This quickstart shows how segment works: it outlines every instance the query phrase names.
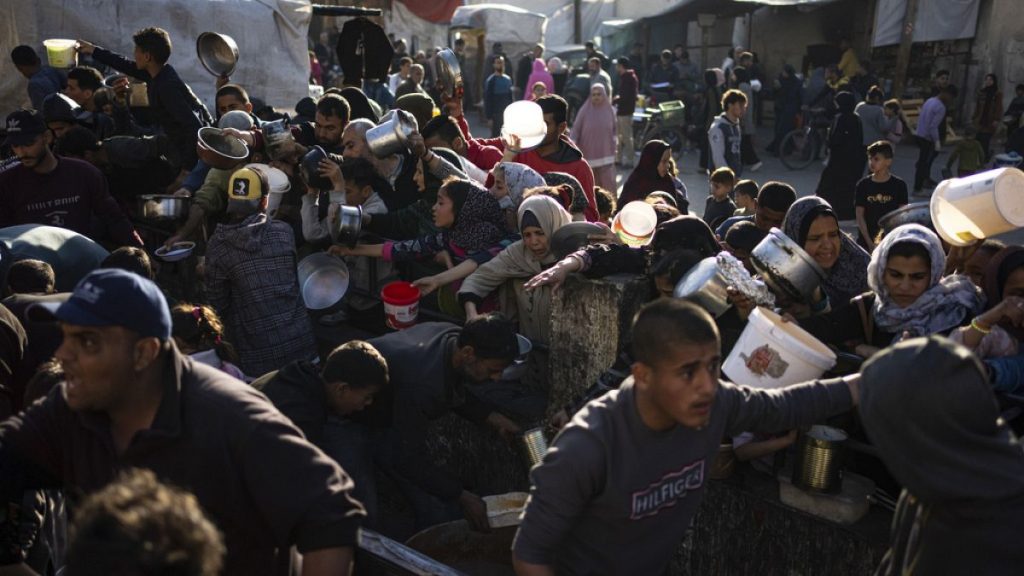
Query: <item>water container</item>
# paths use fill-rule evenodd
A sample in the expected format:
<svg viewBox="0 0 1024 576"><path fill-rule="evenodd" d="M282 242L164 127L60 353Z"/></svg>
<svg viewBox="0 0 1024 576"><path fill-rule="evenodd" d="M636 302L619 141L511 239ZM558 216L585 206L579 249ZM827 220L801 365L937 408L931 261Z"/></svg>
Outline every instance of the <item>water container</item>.
<svg viewBox="0 0 1024 576"><path fill-rule="evenodd" d="M1019 228L1024 227L1024 172L1014 168L1000 168L965 177L945 180L936 187L930 202L931 217L936 230L945 241L954 246L967 246L983 239Z"/></svg>
<svg viewBox="0 0 1024 576"><path fill-rule="evenodd" d="M736 384L760 388L777 388L816 379L836 365L836 355L826 346L794 323L784 322L779 315L763 307L756 307L750 315L747 325L722 367L723 372Z"/></svg>

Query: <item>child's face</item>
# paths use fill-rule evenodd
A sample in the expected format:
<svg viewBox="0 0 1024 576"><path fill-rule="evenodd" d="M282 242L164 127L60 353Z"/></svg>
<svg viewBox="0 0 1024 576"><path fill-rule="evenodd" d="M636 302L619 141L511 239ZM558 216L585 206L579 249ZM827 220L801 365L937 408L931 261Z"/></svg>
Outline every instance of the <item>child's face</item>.
<svg viewBox="0 0 1024 576"><path fill-rule="evenodd" d="M345 185L346 205L351 206L359 206L366 202L369 197L372 190L370 186L361 186L352 181L346 180Z"/></svg>
<svg viewBox="0 0 1024 576"><path fill-rule="evenodd" d="M717 199L721 199L727 197L732 187L728 184L724 183L712 182L710 183L711 189L711 195Z"/></svg>
<svg viewBox="0 0 1024 576"><path fill-rule="evenodd" d="M755 207L755 203L754 198L748 195L744 194L737 193L735 196L736 205L742 208L748 208L752 209Z"/></svg>
<svg viewBox="0 0 1024 576"><path fill-rule="evenodd" d="M892 163L892 159L886 157L880 154L874 154L869 157L869 171L873 173L881 171L888 171Z"/></svg>

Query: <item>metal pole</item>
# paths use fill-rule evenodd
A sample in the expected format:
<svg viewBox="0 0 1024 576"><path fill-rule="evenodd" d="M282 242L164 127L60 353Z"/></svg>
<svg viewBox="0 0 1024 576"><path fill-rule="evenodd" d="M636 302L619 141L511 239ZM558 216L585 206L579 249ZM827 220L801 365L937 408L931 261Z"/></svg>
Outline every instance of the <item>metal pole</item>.
<svg viewBox="0 0 1024 576"><path fill-rule="evenodd" d="M907 70L908 70L914 31L914 24L918 10L919 0L906 0L906 8L901 35L901 41L898 52L893 89L893 96L897 98L901 98L905 89Z"/></svg>
<svg viewBox="0 0 1024 576"><path fill-rule="evenodd" d="M573 0L574 7L573 11L574 17L574 41L577 45L583 42L582 35L582 0Z"/></svg>

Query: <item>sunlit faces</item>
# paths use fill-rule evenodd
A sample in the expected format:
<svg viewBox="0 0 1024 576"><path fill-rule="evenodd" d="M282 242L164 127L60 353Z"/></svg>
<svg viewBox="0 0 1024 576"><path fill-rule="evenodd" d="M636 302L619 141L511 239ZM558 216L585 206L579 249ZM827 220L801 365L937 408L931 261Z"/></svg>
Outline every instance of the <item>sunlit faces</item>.
<svg viewBox="0 0 1024 576"><path fill-rule="evenodd" d="M120 327L97 327L62 324L63 340L55 355L65 371L65 383L64 393L67 404L73 410L107 410L117 405L127 387L134 383L135 348L139 340L132 332Z"/></svg>
<svg viewBox="0 0 1024 576"><path fill-rule="evenodd" d="M890 256L887 261L883 277L883 282L890 298L898 307L905 308L913 304L929 287L931 270L929 262L919 256Z"/></svg>
<svg viewBox="0 0 1024 576"><path fill-rule="evenodd" d="M337 116L331 115L326 116L318 110L315 116L315 136L317 143L324 147L333 148L342 143L342 137L345 127L345 123L343 119Z"/></svg>
<svg viewBox="0 0 1024 576"><path fill-rule="evenodd" d="M661 420L667 419L690 428L701 428L709 422L719 383L721 358L718 341L702 344L678 343L671 346L672 351L654 365L639 363L633 371L637 388L650 396Z"/></svg>
<svg viewBox="0 0 1024 576"><path fill-rule="evenodd" d="M546 256L549 251L549 239L541 228L534 226L527 226L522 231L522 237L525 247L539 260Z"/></svg>
<svg viewBox="0 0 1024 576"><path fill-rule="evenodd" d="M807 234L803 248L814 259L817 264L827 271L831 269L837 260L840 252L841 242L839 225L835 218L829 215L820 215L812 222Z"/></svg>
<svg viewBox="0 0 1024 576"><path fill-rule="evenodd" d="M454 204L443 187L438 192L436 201L432 209L434 225L438 228L444 229L452 227L455 221L455 213Z"/></svg>

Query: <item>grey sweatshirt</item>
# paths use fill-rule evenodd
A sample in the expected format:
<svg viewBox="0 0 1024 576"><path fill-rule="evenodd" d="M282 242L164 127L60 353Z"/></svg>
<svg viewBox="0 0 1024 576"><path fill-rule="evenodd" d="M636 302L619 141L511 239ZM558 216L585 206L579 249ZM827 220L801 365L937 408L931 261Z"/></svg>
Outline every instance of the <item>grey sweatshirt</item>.
<svg viewBox="0 0 1024 576"><path fill-rule="evenodd" d="M530 472L533 486L513 548L518 558L530 563L555 566L558 574L663 574L699 507L709 470L723 437L746 431L774 432L810 424L852 408L848 386L841 380L817 381L776 390L755 390L722 381L712 408L709 424L698 430L681 426L665 431L653 431L643 423L636 408L634 383L631 376L620 387L589 403L558 436L541 464Z"/></svg>

